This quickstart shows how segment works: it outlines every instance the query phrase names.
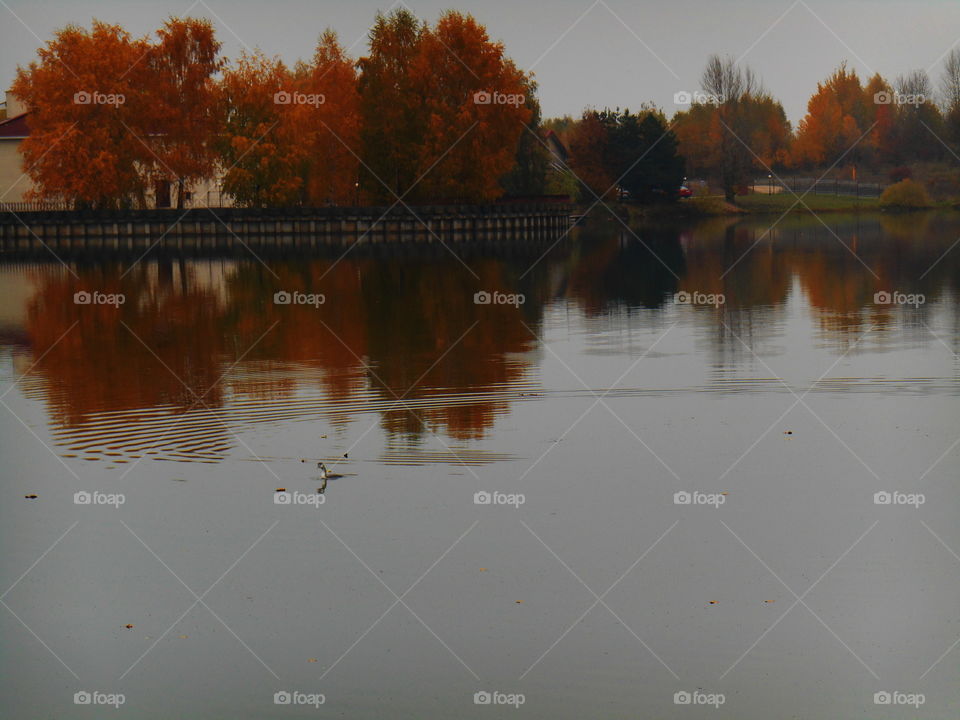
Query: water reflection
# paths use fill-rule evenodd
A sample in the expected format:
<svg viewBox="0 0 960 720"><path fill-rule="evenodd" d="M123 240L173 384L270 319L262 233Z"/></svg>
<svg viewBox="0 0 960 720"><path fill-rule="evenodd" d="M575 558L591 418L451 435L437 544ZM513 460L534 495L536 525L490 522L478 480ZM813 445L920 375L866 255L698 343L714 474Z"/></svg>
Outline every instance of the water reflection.
<svg viewBox="0 0 960 720"><path fill-rule="evenodd" d="M265 264L252 259L148 259L129 269L129 261L76 266L77 279L57 264L30 264L3 268L5 304L22 310L3 315L0 342L10 350L25 393L46 402L64 455L125 462L145 454L162 459L216 462L236 443L234 428L320 418L341 426L360 413L375 413L388 438L387 462L451 461L454 452L416 450L425 433L440 433L458 443L457 459L481 463L499 458L467 444L485 435L511 404L533 399L540 393L538 340L547 308L561 304L587 321L629 314L648 324L662 323L668 311L707 339L719 377L743 364L751 346L777 335L792 303L815 320L818 341L837 353L849 352L868 328L872 336L854 351L881 350L895 330L922 344L939 342L928 331L931 313L945 308L953 333L940 339L956 351L958 338L955 303L960 254L949 251L960 234L960 222L953 216L924 214L907 216L792 216L781 219L715 220L692 225L650 225L629 233L613 219L592 219L537 263L543 248L526 249L511 257L476 254L464 260L477 279L443 249L273 260ZM873 303L878 291L924 294L927 303L915 309ZM482 289L524 294L521 306L474 304L474 293ZM74 304L79 289L125 294L120 307ZM721 306L673 306L673 293L682 291L724 295ZM272 300L278 291L324 294L322 305L278 305Z"/></svg>

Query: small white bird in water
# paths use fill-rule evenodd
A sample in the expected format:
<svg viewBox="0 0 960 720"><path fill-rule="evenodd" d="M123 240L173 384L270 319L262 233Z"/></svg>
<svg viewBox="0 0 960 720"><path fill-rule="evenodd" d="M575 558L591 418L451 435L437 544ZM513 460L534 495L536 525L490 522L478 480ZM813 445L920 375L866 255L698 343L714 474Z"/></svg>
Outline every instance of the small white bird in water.
<svg viewBox="0 0 960 720"><path fill-rule="evenodd" d="M322 484L318 491L320 494L324 493L329 479L335 479L343 477L342 475L329 472L323 462L318 462L317 466L320 471L320 479L322 480Z"/></svg>

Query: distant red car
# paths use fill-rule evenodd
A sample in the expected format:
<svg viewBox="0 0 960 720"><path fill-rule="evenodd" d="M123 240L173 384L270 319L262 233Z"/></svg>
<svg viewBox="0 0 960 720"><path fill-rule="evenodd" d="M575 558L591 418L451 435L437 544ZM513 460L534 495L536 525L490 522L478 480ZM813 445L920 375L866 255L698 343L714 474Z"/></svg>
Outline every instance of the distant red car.
<svg viewBox="0 0 960 720"><path fill-rule="evenodd" d="M687 198L692 197L693 193L687 186L683 185L678 189L678 194L680 198Z"/></svg>

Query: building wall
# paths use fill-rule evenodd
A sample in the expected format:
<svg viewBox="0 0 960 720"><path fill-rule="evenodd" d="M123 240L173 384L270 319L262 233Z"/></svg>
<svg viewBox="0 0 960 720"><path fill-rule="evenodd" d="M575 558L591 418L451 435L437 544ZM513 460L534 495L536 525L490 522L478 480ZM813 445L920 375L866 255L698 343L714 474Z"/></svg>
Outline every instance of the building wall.
<svg viewBox="0 0 960 720"><path fill-rule="evenodd" d="M23 174L21 157L17 149L21 140L13 139L0 139L0 203L16 203L25 202L25 194L32 186L30 179ZM218 179L208 179L197 183L192 189L193 196L186 207L228 207L233 205L231 198L220 192ZM153 193L148 191L147 197L149 205L153 206ZM171 202L176 204L175 188L171 193Z"/></svg>
<svg viewBox="0 0 960 720"><path fill-rule="evenodd" d="M31 181L23 174L21 157L17 151L20 140L5 139L0 141L0 203L10 203L23 202L25 193L31 188Z"/></svg>

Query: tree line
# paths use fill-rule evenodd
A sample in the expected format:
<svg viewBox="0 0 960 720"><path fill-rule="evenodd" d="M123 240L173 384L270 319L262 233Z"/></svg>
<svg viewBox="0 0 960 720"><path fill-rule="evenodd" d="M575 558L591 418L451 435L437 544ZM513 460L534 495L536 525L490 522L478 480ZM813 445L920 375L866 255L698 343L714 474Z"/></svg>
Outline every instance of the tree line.
<svg viewBox="0 0 960 720"><path fill-rule="evenodd" d="M72 25L57 32L28 67L19 69L12 90L29 108L29 136L20 146L25 168L33 182L30 199L68 202L79 208L146 207L157 182L172 182L181 208L191 187L216 175L235 204L253 207L491 201L502 195L571 194L586 202L627 194L638 202L673 201L685 175L705 178L731 200L759 174L791 170L889 173L891 181L911 176L910 165L950 160L960 154L960 47L948 53L938 88L924 71L913 71L890 82L878 74L865 81L844 63L818 86L795 130L781 105L750 68L714 54L707 61L697 93L677 93L679 108L671 118L650 104L639 110L586 109L580 118L542 119L534 76L521 70L472 16L448 10L431 25L402 8L376 17L363 58L351 58L331 29L321 34L313 58L290 65L257 49L226 61L208 20L171 18L151 37L134 38L120 26L94 21L90 30ZM570 154L561 162L547 149L552 131Z"/></svg>
<svg viewBox="0 0 960 720"><path fill-rule="evenodd" d="M666 148L675 147L689 175L704 178L721 188L729 201L759 174L789 171L843 171L856 179L858 171L887 172L892 182L911 176L911 165L956 160L960 154L960 49L955 48L947 55L938 89L925 71L910 72L890 82L877 73L864 83L844 62L822 83L808 101L807 113L794 131L780 102L773 97L750 67L738 66L733 59L713 55L707 61L697 93L677 93L675 100L683 105L667 123L663 114L647 107L641 115L658 119L664 127L659 135L651 122L646 125L660 139L660 146L648 139L643 147L661 147L657 154L646 155L630 173L623 174L632 165L621 152L624 118L630 118L629 112L588 109L576 120L568 117L545 122L569 144L572 169L581 181L583 199L625 191L635 194L631 174L649 177L654 187L670 188L681 172L657 173L675 167Z"/></svg>
<svg viewBox="0 0 960 720"><path fill-rule="evenodd" d="M539 111L533 77L519 69L473 16L447 11L431 26L403 8L386 15L379 14L369 34L368 54L357 61L349 57L332 30L322 33L312 59L289 65L256 49L227 63L209 20L171 18L153 37L134 38L120 26L94 21L90 30L72 25L56 33L28 67L19 69L11 91L29 108L29 136L21 145L24 165L34 184L31 199L67 201L79 208L147 207L149 193L158 181L173 181L181 208L188 188L220 171L224 191L243 206L343 205L431 200L490 200L506 192L535 194L543 191L547 152L538 133Z"/></svg>

